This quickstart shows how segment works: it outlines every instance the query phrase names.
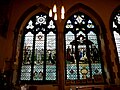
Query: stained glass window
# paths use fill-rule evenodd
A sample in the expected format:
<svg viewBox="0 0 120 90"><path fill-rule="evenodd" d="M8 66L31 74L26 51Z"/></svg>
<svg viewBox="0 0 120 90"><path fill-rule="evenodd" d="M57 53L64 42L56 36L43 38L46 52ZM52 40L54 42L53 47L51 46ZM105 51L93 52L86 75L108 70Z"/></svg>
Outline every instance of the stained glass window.
<svg viewBox="0 0 120 90"><path fill-rule="evenodd" d="M65 53L66 71L66 80L68 83L72 83L72 80L75 84L77 81L81 81L78 83L88 83L87 80L91 80L91 84L92 83L96 82L93 80L97 78L95 77L101 77L103 80L103 73L100 55L100 45L98 41L98 31L95 24L91 18L85 14L80 12L76 13L69 18L68 19L66 22L65 27ZM104 82L104 81L105 80L101 81ZM76 82L74 82L75 80Z"/></svg>
<svg viewBox="0 0 120 90"><path fill-rule="evenodd" d="M57 63L56 60L57 53L56 52L56 26L53 20L46 15L47 14L41 13L39 13L30 18L30 19L26 25L23 32L22 54L21 54L22 59L20 75L20 81L22 82L27 81L40 82L44 83L43 82L51 81L53 82L57 80L57 75L56 70L57 72L56 63Z"/></svg>
<svg viewBox="0 0 120 90"><path fill-rule="evenodd" d="M119 59L119 63L120 61L120 10L114 14L112 24L112 28L115 41L116 46Z"/></svg>

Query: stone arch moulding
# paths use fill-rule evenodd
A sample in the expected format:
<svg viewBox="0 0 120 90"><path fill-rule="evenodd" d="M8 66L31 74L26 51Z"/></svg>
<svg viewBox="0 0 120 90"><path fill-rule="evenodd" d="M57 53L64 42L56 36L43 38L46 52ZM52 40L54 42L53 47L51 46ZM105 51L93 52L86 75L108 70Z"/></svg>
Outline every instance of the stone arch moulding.
<svg viewBox="0 0 120 90"><path fill-rule="evenodd" d="M17 81L17 79L16 74L17 76L17 71L19 68L18 69L19 65L19 58L21 46L21 42L23 31L23 29L27 22L31 17L39 12L43 12L47 14L49 12L49 8L48 7L43 5L39 3L31 7L26 11L25 11L21 17L19 19L16 25L14 32L13 48L13 49L12 53L13 51L12 56L12 60L14 60L14 64L16 68L14 68L13 77L16 77L16 78L15 80L14 78L13 83L16 83Z"/></svg>
<svg viewBox="0 0 120 90"><path fill-rule="evenodd" d="M17 47L20 43L22 41L18 40L22 37L20 37L22 34L23 28L27 22L31 17L32 16L39 12L41 12L48 13L49 9L49 8L41 4L36 4L38 5L35 5L31 7L26 11L25 11L21 17L19 19L16 25L14 32L14 43L15 45L14 46L15 50L17 50ZM18 52L14 51L12 52L16 53L12 55L15 57L16 57L17 53ZM14 58L14 61L16 61L16 58ZM19 42L19 43L18 43L18 42Z"/></svg>
<svg viewBox="0 0 120 90"><path fill-rule="evenodd" d="M66 17L64 21L65 21L72 15L77 12L81 12L89 16L95 23L98 28L99 31L98 32L99 36L98 34L100 40L102 53L103 62L104 66L103 64L104 68L104 70L106 75L104 75L107 83L108 83L112 80L113 80L111 73L113 72L113 71L110 65L107 64L108 60L110 62L111 61L110 57L107 57L107 53L109 53L110 54L108 46L107 42L108 44L108 40L106 34L106 28L101 17L92 9L89 7L83 4L79 3L77 4L76 4L69 9L66 13L65 15ZM103 52L104 49L104 54Z"/></svg>

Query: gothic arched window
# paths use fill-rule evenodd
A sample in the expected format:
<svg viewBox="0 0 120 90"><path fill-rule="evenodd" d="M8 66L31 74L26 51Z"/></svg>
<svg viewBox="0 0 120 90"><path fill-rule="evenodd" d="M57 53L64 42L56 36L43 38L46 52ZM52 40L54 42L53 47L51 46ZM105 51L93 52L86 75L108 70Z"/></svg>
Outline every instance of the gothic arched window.
<svg viewBox="0 0 120 90"><path fill-rule="evenodd" d="M74 81L76 80L81 82L78 82L84 84L89 83L96 83L94 82L100 83L104 82L103 77L103 71L101 62L100 47L98 36L98 30L95 24L92 19L88 16L81 12L77 12L79 13L76 13L69 18L68 19L66 22L65 27L65 53L66 71L66 79L67 83L79 83ZM95 79L98 78L99 78L99 80ZM73 81L73 82L70 81L74 80Z"/></svg>
<svg viewBox="0 0 120 90"><path fill-rule="evenodd" d="M43 13L39 13L30 18L30 19L26 25L23 32L22 46L22 50L21 55L22 56L21 61L22 61L20 65L21 65L20 76L20 81L22 82L26 82L30 81L35 82L43 82L41 83L51 82L51 81L53 82L57 80L57 75L56 70L57 72L56 63L56 54L57 56L56 49L56 38L57 32L55 22L45 14Z"/></svg>
<svg viewBox="0 0 120 90"><path fill-rule="evenodd" d="M116 12L115 12L112 19L112 29L115 41L116 46L119 59L119 63L120 61L120 10Z"/></svg>

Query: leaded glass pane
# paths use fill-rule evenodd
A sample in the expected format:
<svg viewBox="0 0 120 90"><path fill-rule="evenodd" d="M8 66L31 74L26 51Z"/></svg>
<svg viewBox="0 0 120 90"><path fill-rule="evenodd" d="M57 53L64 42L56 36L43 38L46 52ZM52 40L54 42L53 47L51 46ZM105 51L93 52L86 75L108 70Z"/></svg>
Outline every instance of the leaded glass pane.
<svg viewBox="0 0 120 90"><path fill-rule="evenodd" d="M96 63L100 61L99 52L98 44L97 39L97 38L96 34L92 31L91 30L88 34L88 39L91 43L89 47L90 49L90 59L92 63Z"/></svg>
<svg viewBox="0 0 120 90"><path fill-rule="evenodd" d="M39 32L36 36L35 43L35 47L34 60L34 67L33 76L33 80L43 80L43 76L44 72L43 74L43 69L44 55L44 34L41 33L43 32Z"/></svg>
<svg viewBox="0 0 120 90"><path fill-rule="evenodd" d="M120 9L117 13L116 11L113 18L113 22L111 23L113 23L112 27L113 29L113 33L114 37L117 50L119 61L120 63Z"/></svg>
<svg viewBox="0 0 120 90"><path fill-rule="evenodd" d="M120 25L119 27L120 23L120 12L118 12L115 16L113 22L113 28L116 28L120 30Z"/></svg>
<svg viewBox="0 0 120 90"><path fill-rule="evenodd" d="M88 41L89 39L92 43L93 44L98 48L97 36L96 35L93 31L90 31L88 34Z"/></svg>
<svg viewBox="0 0 120 90"><path fill-rule="evenodd" d="M88 63L88 59L86 55L86 37L85 32L84 34L81 30L77 35L77 39L76 37L77 41L77 47L78 51L79 63Z"/></svg>
<svg viewBox="0 0 120 90"><path fill-rule="evenodd" d="M68 20L66 26L66 28L73 28L73 26L70 20Z"/></svg>
<svg viewBox="0 0 120 90"><path fill-rule="evenodd" d="M22 55L23 59L21 69L21 75L20 80L23 81L29 80L35 82L39 81L46 82L46 80L52 81L57 80L57 76L56 74L57 70L56 65L56 55L57 57L56 50L56 29L55 22L45 14L41 13L42 14L38 13L32 17L31 18L26 25L24 29L25 29L23 38L24 36L23 50Z"/></svg>
<svg viewBox="0 0 120 90"><path fill-rule="evenodd" d="M73 42L75 37L74 38L74 34L72 32L68 32L66 35L66 57L67 69L66 67L67 71L67 79L77 79L77 71L76 73L77 69L75 62L76 62L75 57L75 47L74 43L76 42Z"/></svg>
<svg viewBox="0 0 120 90"><path fill-rule="evenodd" d="M53 32L49 32L51 33L47 34L47 51L46 49L47 54L46 61L47 59L46 64L46 80L56 80L56 36Z"/></svg>
<svg viewBox="0 0 120 90"><path fill-rule="evenodd" d="M67 80L76 80L77 78L77 68L75 64L67 64Z"/></svg>
<svg viewBox="0 0 120 90"><path fill-rule="evenodd" d="M22 65L21 70L21 76L20 80L30 80L31 72L31 66L29 65Z"/></svg>
<svg viewBox="0 0 120 90"><path fill-rule="evenodd" d="M74 63L75 61L75 55L74 57L75 53L75 48L74 44L73 46L74 42L72 44L72 42L74 39L74 34L73 36L72 32L68 32L66 35L66 59L67 61L65 62L70 63Z"/></svg>
<svg viewBox="0 0 120 90"><path fill-rule="evenodd" d="M24 42L23 53L23 63L26 64L30 64L31 62L31 58L33 45L33 34L30 32L28 32L25 36Z"/></svg>
<svg viewBox="0 0 120 90"><path fill-rule="evenodd" d="M86 45L87 42L85 32L84 34L81 30L77 35L77 42L79 42L77 46L79 47L77 47L78 49L79 56L78 54L79 58L78 61L79 59L79 75L80 79L85 79L90 78L90 70L88 62L87 50Z"/></svg>
<svg viewBox="0 0 120 90"><path fill-rule="evenodd" d="M49 23L48 28L50 29L54 29L55 27L53 20L52 19Z"/></svg>
<svg viewBox="0 0 120 90"><path fill-rule="evenodd" d="M44 75L43 70L43 65L41 64L36 65L35 63L34 67L33 78L33 80L43 80L43 73Z"/></svg>
<svg viewBox="0 0 120 90"><path fill-rule="evenodd" d="M71 48L72 48L71 45L72 47L72 43L71 43L74 39L74 34L73 33L69 31L66 35L66 49ZM76 48L73 48L72 52L74 52L74 49Z"/></svg>
<svg viewBox="0 0 120 90"><path fill-rule="evenodd" d="M35 55L34 63L37 64L43 64L44 56L44 38L45 38L43 33L41 32L40 32L36 35L35 44L35 53L34 57Z"/></svg>
<svg viewBox="0 0 120 90"><path fill-rule="evenodd" d="M92 77L94 77L94 75L102 75L102 71L101 64L99 63L94 63L91 65L92 69Z"/></svg>
<svg viewBox="0 0 120 90"><path fill-rule="evenodd" d="M88 34L88 38L92 43L92 45L90 47L90 57L91 63L92 77L94 77L96 75L102 75L102 70L101 65L100 61L101 63L100 59L99 50L97 39L97 38L96 34L92 31L91 30Z"/></svg>
<svg viewBox="0 0 120 90"><path fill-rule="evenodd" d="M94 28L94 25L90 19L88 22L88 23L87 27L90 28Z"/></svg>
<svg viewBox="0 0 120 90"><path fill-rule="evenodd" d="M50 64L46 66L46 80L56 80L56 65L50 65Z"/></svg>
<svg viewBox="0 0 120 90"><path fill-rule="evenodd" d="M96 28L94 23L87 15L83 15L85 14L79 12L71 16L67 21L65 27L65 37L66 55L65 54L66 62L66 78L68 81L71 80L81 80L79 81L86 80L82 82L84 82L85 84L88 79L90 79L92 83L95 76L97 77L102 76L102 70L101 66L100 51L98 44L98 40L96 32L97 28Z"/></svg>
<svg viewBox="0 0 120 90"><path fill-rule="evenodd" d="M34 28L32 20L31 19L26 27L28 29L33 29Z"/></svg>
<svg viewBox="0 0 120 90"><path fill-rule="evenodd" d="M31 62L32 53L33 43L33 34L30 32L28 32L25 36L24 40L23 53L23 60L21 70L21 80L30 80L31 72L31 64L30 66Z"/></svg>
<svg viewBox="0 0 120 90"><path fill-rule="evenodd" d="M80 23L79 24L82 22L83 18L82 17L78 15L79 16L74 15L74 16L76 19L77 23L74 24Z"/></svg>
<svg viewBox="0 0 120 90"><path fill-rule="evenodd" d="M86 37L85 33L82 32L82 31L79 31L79 33L77 34L77 37L79 38L79 41L84 40L84 38ZM76 30L77 31L77 30ZM80 38L79 37L80 37Z"/></svg>
<svg viewBox="0 0 120 90"><path fill-rule="evenodd" d="M114 32L114 36L116 45L119 58L119 63L120 61L120 34L118 34L115 30Z"/></svg>
<svg viewBox="0 0 120 90"><path fill-rule="evenodd" d="M43 23L45 25L46 24L46 20L47 16L45 15L38 15L40 16L36 16L36 23L34 24L38 25L39 23L40 27Z"/></svg>
<svg viewBox="0 0 120 90"><path fill-rule="evenodd" d="M117 24L116 26L114 21L113 23L113 28L117 28Z"/></svg>
<svg viewBox="0 0 120 90"><path fill-rule="evenodd" d="M89 64L79 64L79 67L80 79L85 79L90 78L90 71Z"/></svg>

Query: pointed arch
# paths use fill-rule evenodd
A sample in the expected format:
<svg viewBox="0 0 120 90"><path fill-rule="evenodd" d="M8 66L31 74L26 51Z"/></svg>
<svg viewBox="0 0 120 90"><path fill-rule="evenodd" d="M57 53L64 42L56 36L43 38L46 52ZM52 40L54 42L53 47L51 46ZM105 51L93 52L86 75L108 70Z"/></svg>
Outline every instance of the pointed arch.
<svg viewBox="0 0 120 90"><path fill-rule="evenodd" d="M119 45L120 39L120 4L118 7L113 10L115 11L113 11L111 16L110 19L110 26L111 32L113 39L114 44L116 48L116 51L115 49L116 53L115 51L116 54L118 58L117 59L116 63L118 63L119 62L120 64L120 46L119 48L120 43Z"/></svg>
<svg viewBox="0 0 120 90"><path fill-rule="evenodd" d="M41 4L37 4L28 9L20 18L17 23L16 28L14 32L14 43L13 55L14 61L18 67L17 76L17 83L21 82L22 83L39 83L37 84L44 83L56 83L57 81L57 66L56 68L57 62L56 60L57 56L57 34L57 28L54 20L48 16L48 14L49 8ZM51 46L52 44L53 48ZM15 73L14 75L16 75ZM50 77L51 76L53 77Z"/></svg>
<svg viewBox="0 0 120 90"><path fill-rule="evenodd" d="M107 42L108 42L108 40L106 36L106 29L104 24L101 18L94 10L87 6L83 4L79 3L77 4L72 7L67 11L65 20L64 25L68 24L69 23L70 24L69 22L67 24L67 22L71 16L77 13L78 11L78 13L82 13L90 17L94 23L95 25L96 31L97 29L97 34L96 33L92 33L92 34L96 34L97 36L97 39L99 43L100 53L101 53L101 57L99 57L103 60L101 60L102 64L101 65L103 66L101 67L108 68L104 70L103 68L100 70L102 70L105 82L110 80L112 81L114 77L112 76L113 70L111 66L110 65L110 64L106 63L109 61L111 63L111 58L109 57L107 57L108 52L110 54ZM74 27L73 25L72 27L73 22L71 25L71 26L69 25L70 26L68 32L69 33L71 32L74 33L73 31L71 31L73 29L70 29L70 27L71 27L75 28ZM109 75L108 73L106 77L105 72L110 72ZM79 74L79 71L79 69L77 69L78 66L77 67L76 66L77 72ZM78 78L75 74L74 76L79 79L80 79L79 75ZM75 35L70 34L74 37L75 37L75 38L72 39L75 39L76 38L75 36ZM103 53L100 52L104 52L101 50L105 50L105 52ZM82 29L81 27L83 26L80 27L82 31ZM66 26L64 26L65 28L66 28ZM92 32L88 33L91 34L91 33ZM66 33L67 33L67 32L63 32ZM66 45L66 40L65 43ZM66 47L65 50L66 52ZM66 72L68 75L67 71ZM67 75L66 78L68 77ZM65 30L67 29L65 29L63 29ZM65 58L66 60L66 57Z"/></svg>
<svg viewBox="0 0 120 90"><path fill-rule="evenodd" d="M13 55L12 56L14 57L12 57L14 61L18 63L18 59L16 59L16 55L20 55L19 54L17 51L19 46L20 49L19 44L21 43L21 39L20 39L23 32L23 28L25 24L26 22L27 24L27 22L30 18L31 17L37 13L39 12L43 12L47 14L48 14L49 8L40 3L37 4L31 7L23 13L23 14L19 19L14 30L14 42L13 40L14 44L13 48L14 46L13 51Z"/></svg>

